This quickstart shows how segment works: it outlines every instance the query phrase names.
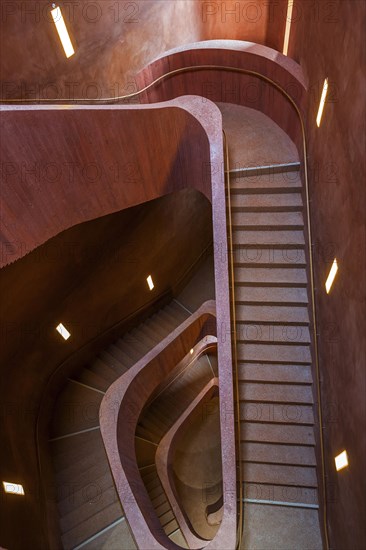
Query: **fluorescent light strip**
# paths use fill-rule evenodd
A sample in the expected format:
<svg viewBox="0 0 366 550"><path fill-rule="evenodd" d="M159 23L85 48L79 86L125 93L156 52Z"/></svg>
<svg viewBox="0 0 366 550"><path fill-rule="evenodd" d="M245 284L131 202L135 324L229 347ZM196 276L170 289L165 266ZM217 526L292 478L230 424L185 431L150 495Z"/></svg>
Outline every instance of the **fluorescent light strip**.
<svg viewBox="0 0 366 550"><path fill-rule="evenodd" d="M146 280L147 280L147 283L149 287L150 291L154 289L154 285L151 275L149 275Z"/></svg>
<svg viewBox="0 0 366 550"><path fill-rule="evenodd" d="M338 266L337 261L338 260L334 259L333 263L326 281L325 286L327 294L329 294L330 291L335 278L336 274L338 270Z"/></svg>
<svg viewBox="0 0 366 550"><path fill-rule="evenodd" d="M324 108L327 94L328 90L328 78L326 78L324 82L321 97L316 120L317 126L320 127L321 122Z"/></svg>
<svg viewBox="0 0 366 550"><path fill-rule="evenodd" d="M72 45L71 40L64 21L60 8L57 7L50 11L54 22L61 42L67 58L71 57L75 53Z"/></svg>
<svg viewBox="0 0 366 550"><path fill-rule="evenodd" d="M285 34L284 39L283 54L287 56L288 55L288 51L290 32L292 20L292 16L293 6L294 0L288 0L288 4L287 11L286 19Z"/></svg>
<svg viewBox="0 0 366 550"><path fill-rule="evenodd" d="M344 451L335 457L335 462L337 472L338 471L348 466L348 456L346 451L344 449Z"/></svg>
<svg viewBox="0 0 366 550"><path fill-rule="evenodd" d="M70 332L66 329L62 323L60 323L56 328L56 329L65 340L66 340L71 336Z"/></svg>
<svg viewBox="0 0 366 550"><path fill-rule="evenodd" d="M21 484L11 483L13 482L2 481L5 493L20 495L25 495L24 490L22 485Z"/></svg>

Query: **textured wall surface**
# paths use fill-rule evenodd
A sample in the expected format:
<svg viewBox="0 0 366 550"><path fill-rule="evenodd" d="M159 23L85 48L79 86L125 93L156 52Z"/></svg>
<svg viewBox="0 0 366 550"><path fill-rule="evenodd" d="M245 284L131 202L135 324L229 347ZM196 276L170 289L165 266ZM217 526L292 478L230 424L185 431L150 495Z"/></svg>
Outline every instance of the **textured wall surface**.
<svg viewBox="0 0 366 550"><path fill-rule="evenodd" d="M123 95L136 89L135 74L156 57L171 48L195 41L211 39L232 39L247 40L267 45L281 51L286 17L287 0L244 0L223 2L219 0L131 0L61 0L56 4L61 7L75 50L75 55L66 60L50 17L50 2L46 0L4 0L1 7L2 15L1 44L2 53L0 65L1 97L54 98L90 98ZM30 52L30 56L23 55L25 48Z"/></svg>
<svg viewBox="0 0 366 550"><path fill-rule="evenodd" d="M366 548L364 519L366 515L365 494L365 340L366 336L365 317L365 137L365 44L363 35L365 26L365 2L356 0L321 2L317 3L295 0L294 19L291 31L289 54L301 65L309 80L309 95L306 113L306 122L309 150L310 186L314 249L316 294L325 440L325 457L328 492L327 499L329 528L331 547L338 550ZM315 122L322 87L325 77L329 77L329 92L320 129ZM332 262L336 256L340 267L330 294L326 294L324 284ZM349 453L349 468L336 473L333 458L345 448Z"/></svg>

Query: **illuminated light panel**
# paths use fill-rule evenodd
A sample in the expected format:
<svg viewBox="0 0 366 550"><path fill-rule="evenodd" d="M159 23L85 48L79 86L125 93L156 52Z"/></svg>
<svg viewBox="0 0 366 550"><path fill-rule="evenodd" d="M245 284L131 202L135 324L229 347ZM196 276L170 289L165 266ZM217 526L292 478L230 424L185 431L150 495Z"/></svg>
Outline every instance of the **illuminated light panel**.
<svg viewBox="0 0 366 550"><path fill-rule="evenodd" d="M338 270L338 266L337 261L338 260L334 259L333 263L326 281L325 286L327 294L329 294L330 291L335 278L336 274Z"/></svg>
<svg viewBox="0 0 366 550"><path fill-rule="evenodd" d="M56 329L65 340L67 340L71 335L69 332L61 322L56 328Z"/></svg>
<svg viewBox="0 0 366 550"><path fill-rule="evenodd" d="M2 481L5 493L20 495L25 495L24 490L22 485L21 484L11 483L13 482Z"/></svg>
<svg viewBox="0 0 366 550"><path fill-rule="evenodd" d="M288 4L287 11L286 19L285 34L284 39L283 54L287 56L288 55L288 51L290 32L292 20L292 16L293 6L294 0L288 0Z"/></svg>
<svg viewBox="0 0 366 550"><path fill-rule="evenodd" d="M57 7L51 10L51 14L54 22L61 42L67 58L71 57L75 53L72 45L71 40L64 21L60 8Z"/></svg>
<svg viewBox="0 0 366 550"><path fill-rule="evenodd" d="M326 99L328 91L328 78L326 78L324 82L321 97L317 116L316 121L318 127L320 127L322 117Z"/></svg>
<svg viewBox="0 0 366 550"><path fill-rule="evenodd" d="M190 351L191 356L192 355L194 351L193 347Z"/></svg>
<svg viewBox="0 0 366 550"><path fill-rule="evenodd" d="M344 451L335 457L335 462L337 472L338 471L348 466L348 456L346 451L344 449Z"/></svg>
<svg viewBox="0 0 366 550"><path fill-rule="evenodd" d="M150 291L153 290L154 286L154 285L151 275L149 275L146 280L147 280L148 288L149 286Z"/></svg>

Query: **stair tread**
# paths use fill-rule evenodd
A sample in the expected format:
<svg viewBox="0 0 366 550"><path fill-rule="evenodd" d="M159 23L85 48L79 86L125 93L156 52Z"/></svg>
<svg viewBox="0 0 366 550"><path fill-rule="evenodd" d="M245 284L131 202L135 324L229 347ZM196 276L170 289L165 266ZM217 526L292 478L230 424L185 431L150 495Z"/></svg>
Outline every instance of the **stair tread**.
<svg viewBox="0 0 366 550"><path fill-rule="evenodd" d="M278 230L274 229L268 230L250 229L252 230L238 228L234 228L232 233L233 237L233 243L234 247L240 245L251 245L268 247L269 246L278 246L282 248L285 246L305 246L304 234L302 230Z"/></svg>
<svg viewBox="0 0 366 550"><path fill-rule="evenodd" d="M235 302L238 303L249 303L247 304L258 302L275 304L284 302L288 304L296 304L294 305L308 304L308 300L307 289L303 287L272 287L268 286L264 287L252 285L254 286L236 286L235 291Z"/></svg>
<svg viewBox="0 0 366 550"><path fill-rule="evenodd" d="M231 197L231 201L232 209L244 211L248 210L255 211L262 211L267 210L279 211L284 209L301 211L303 207L302 194L293 192L291 193L275 193L271 194L267 193L266 194L258 193L239 194L233 193Z"/></svg>
<svg viewBox="0 0 366 550"><path fill-rule="evenodd" d="M254 483L246 482L244 486L244 498L255 500L265 500L275 502L284 502L296 504L303 504L310 505L308 504L318 505L318 497L316 488L301 487L284 485L278 485Z"/></svg>
<svg viewBox="0 0 366 550"><path fill-rule="evenodd" d="M248 228L250 229L256 227L257 229L266 228L271 228L275 229L288 228L303 229L304 225L304 221L302 212L285 211L281 212L275 212L271 211L267 212L247 212L233 211L231 217L233 229L240 228Z"/></svg>
<svg viewBox="0 0 366 550"><path fill-rule="evenodd" d="M239 342L237 347L238 359L242 361L269 362L292 363L300 363L307 364L311 363L311 353L309 345L295 345L264 343L244 343Z"/></svg>
<svg viewBox="0 0 366 550"><path fill-rule="evenodd" d="M252 284L269 283L276 284L307 285L307 277L306 270L298 267L289 269L288 268L266 267L267 268L257 267L253 268L249 267L235 267L234 271L235 285L246 283Z"/></svg>
<svg viewBox="0 0 366 550"><path fill-rule="evenodd" d="M238 304L236 307L236 314L237 322L270 323L284 324L289 323L298 325L303 324L309 324L309 315L307 307L294 306L266 305L254 305Z"/></svg>
<svg viewBox="0 0 366 550"><path fill-rule="evenodd" d="M275 485L283 485L303 487L317 487L317 483L316 468L311 466L296 466L280 464L262 464L247 462L242 464L243 481L254 483L269 483Z"/></svg>
<svg viewBox="0 0 366 550"><path fill-rule="evenodd" d="M255 442L280 443L299 445L315 445L313 428L310 426L281 424L259 423L243 422L241 425L241 440Z"/></svg>
<svg viewBox="0 0 366 550"><path fill-rule="evenodd" d="M105 392L111 384L109 380L105 380L104 378L97 374L91 371L86 367L82 368L76 375L72 376L72 379L80 382L86 385L99 390Z"/></svg>
<svg viewBox="0 0 366 550"><path fill-rule="evenodd" d="M260 247L245 245L239 245L234 248L233 254L234 256L234 265L237 267L254 267L255 269L262 268L269 268L274 269L275 267L284 268L300 268L306 266L306 259L304 249L300 247L296 248L276 247Z"/></svg>
<svg viewBox="0 0 366 550"><path fill-rule="evenodd" d="M239 392L240 400L277 403L278 402L292 404L313 404L313 396L311 386L300 385L260 383L247 382L239 384ZM296 414L293 406L289 413L290 416Z"/></svg>
<svg viewBox="0 0 366 550"><path fill-rule="evenodd" d="M266 364L238 362L239 380L248 381L279 382L290 382L302 384L312 384L312 374L310 365L300 365L265 363Z"/></svg>
<svg viewBox="0 0 366 550"><path fill-rule="evenodd" d="M244 462L249 461L256 462L299 465L303 465L316 466L316 460L314 447L310 446L282 445L259 443L253 443L249 442L241 445L241 458Z"/></svg>
<svg viewBox="0 0 366 550"><path fill-rule="evenodd" d="M297 424L314 425L314 417L312 405L303 405L302 402L294 404L283 403L278 403L280 395L274 400L268 399L260 400L254 399L255 402L240 402L240 417L241 421L255 422ZM252 396L256 397L257 391L252 390L248 392L249 396L249 401L251 401Z"/></svg>
<svg viewBox="0 0 366 550"><path fill-rule="evenodd" d="M244 175L245 173L232 172L230 175L230 187L235 192L247 192L255 189L259 189L267 192L271 192L271 190L278 189L285 191L288 189L299 189L302 185L299 170L295 170L293 171L287 171L275 173Z"/></svg>
<svg viewBox="0 0 366 550"><path fill-rule="evenodd" d="M248 323L240 323L237 325L236 338L236 342L257 343L265 342L269 343L294 344L305 344L310 343L310 332L308 326L298 325L274 324L262 324L258 323L254 324Z"/></svg>

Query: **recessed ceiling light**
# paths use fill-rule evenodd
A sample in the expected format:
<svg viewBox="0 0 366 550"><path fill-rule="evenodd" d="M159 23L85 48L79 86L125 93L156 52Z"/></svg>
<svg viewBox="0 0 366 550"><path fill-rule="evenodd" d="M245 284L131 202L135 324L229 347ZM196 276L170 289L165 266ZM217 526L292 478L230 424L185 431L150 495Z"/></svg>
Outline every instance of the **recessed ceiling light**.
<svg viewBox="0 0 366 550"><path fill-rule="evenodd" d="M288 55L288 47L289 43L290 31L292 20L292 16L293 6L294 0L288 0L288 4L287 11L286 20L285 33L284 40L283 53L284 55Z"/></svg>
<svg viewBox="0 0 366 550"><path fill-rule="evenodd" d="M62 323L60 323L56 328L56 330L60 333L62 337L66 340L71 336L70 332L68 331Z"/></svg>
<svg viewBox="0 0 366 550"><path fill-rule="evenodd" d="M330 291L337 272L338 270L338 266L337 261L338 260L334 259L333 263L327 278L325 285L326 291L328 295Z"/></svg>
<svg viewBox="0 0 366 550"><path fill-rule="evenodd" d="M149 275L146 280L147 280L148 288L149 286L150 291L153 290L154 286L154 285L151 275Z"/></svg>
<svg viewBox="0 0 366 550"><path fill-rule="evenodd" d="M194 353L194 349L192 348L191 347L190 354L192 355Z"/></svg>
<svg viewBox="0 0 366 550"><path fill-rule="evenodd" d="M338 471L348 466L348 456L346 451L345 450L335 457L335 462L337 472Z"/></svg>
<svg viewBox="0 0 366 550"><path fill-rule="evenodd" d="M69 34L67 30L65 22L63 18L61 10L59 7L55 7L55 8L51 10L51 15L55 24L58 34L67 58L71 57L75 53L71 41Z"/></svg>
<svg viewBox="0 0 366 550"><path fill-rule="evenodd" d="M328 90L328 78L326 78L324 82L320 101L316 121L318 127L320 127L324 107Z"/></svg>
<svg viewBox="0 0 366 550"><path fill-rule="evenodd" d="M22 485L10 482L4 481L2 482L3 484L4 490L6 493L20 495L25 495L24 490Z"/></svg>

